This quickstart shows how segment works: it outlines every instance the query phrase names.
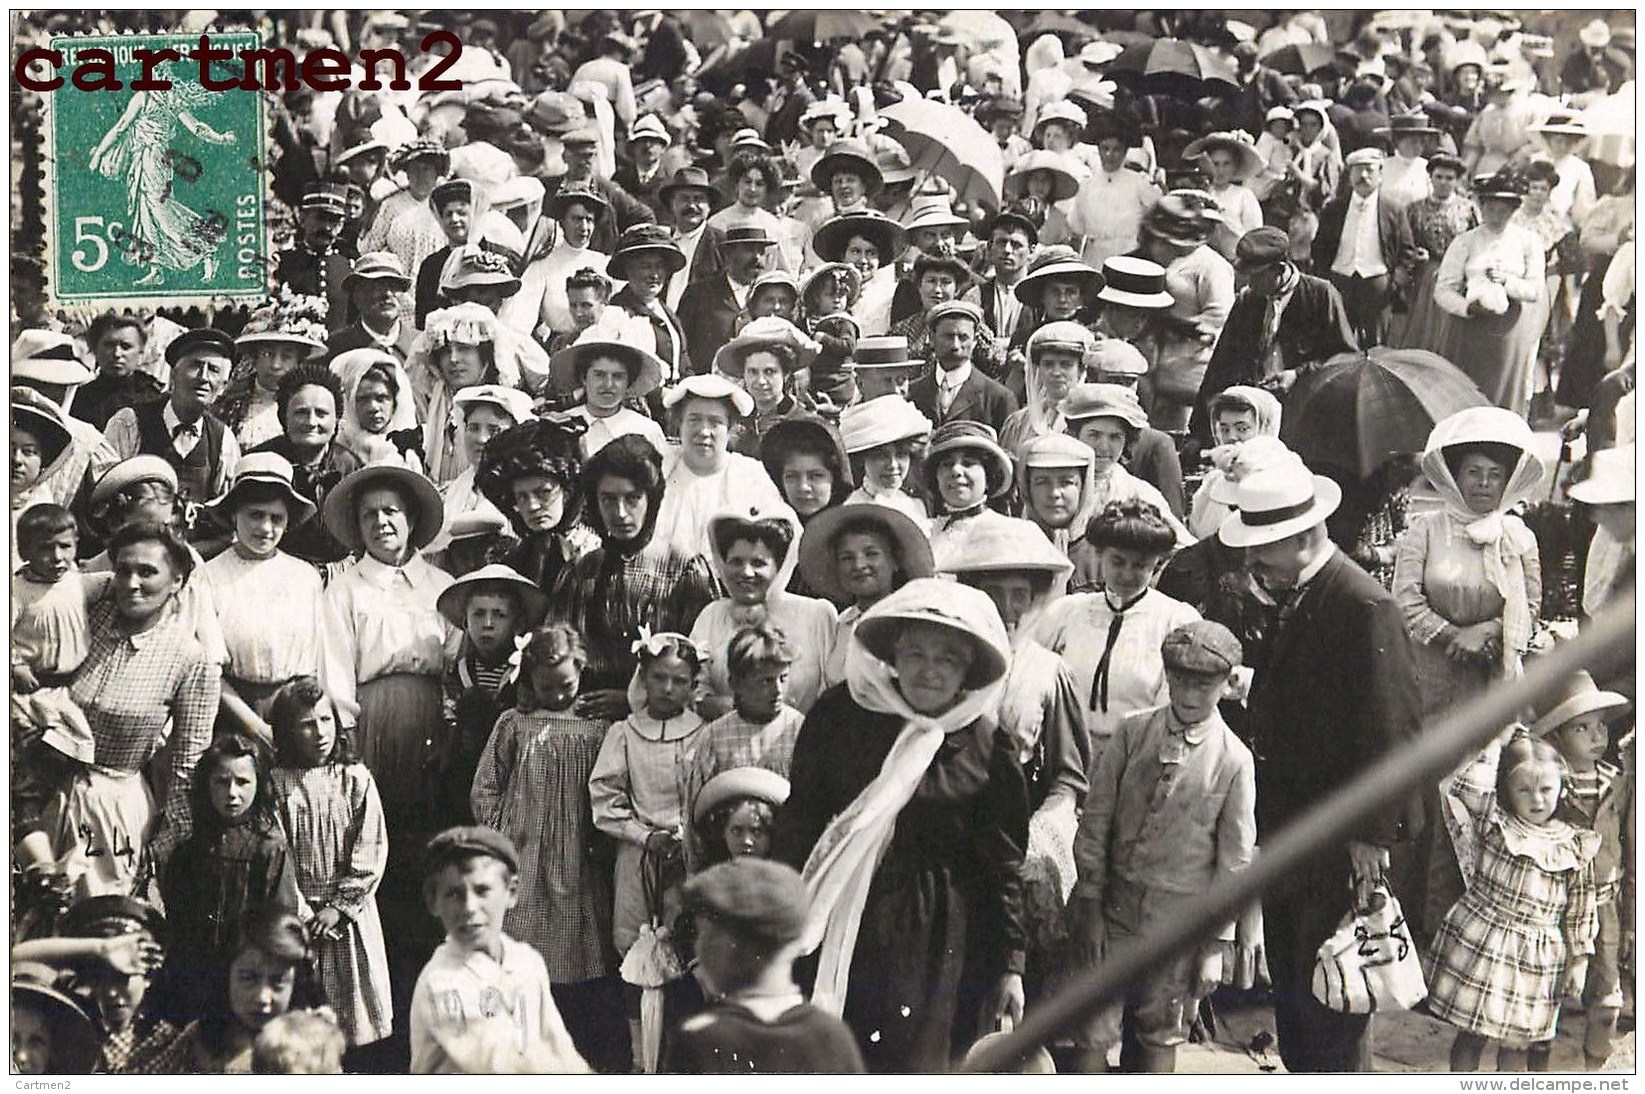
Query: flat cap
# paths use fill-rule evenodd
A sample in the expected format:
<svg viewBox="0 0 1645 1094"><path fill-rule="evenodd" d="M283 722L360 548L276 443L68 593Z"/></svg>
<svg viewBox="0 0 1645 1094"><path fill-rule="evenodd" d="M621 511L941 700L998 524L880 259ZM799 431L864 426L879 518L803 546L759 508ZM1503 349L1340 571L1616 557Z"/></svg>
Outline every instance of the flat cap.
<svg viewBox="0 0 1645 1094"><path fill-rule="evenodd" d="M803 930L809 903L805 885L799 873L786 864L749 856L744 856L714 866L690 878L686 883L683 894L686 908L706 914L781 945L798 938Z"/></svg>
<svg viewBox="0 0 1645 1094"><path fill-rule="evenodd" d="M928 329L934 329L938 322L944 319L958 316L969 319L980 328L984 323L984 317L980 308L973 304L963 300L955 299L940 303L932 308L927 318Z"/></svg>
<svg viewBox="0 0 1645 1094"><path fill-rule="evenodd" d="M1284 230L1276 227L1264 226L1250 230L1239 238L1235 248L1234 265L1237 270L1251 270L1266 267L1289 258L1290 238Z"/></svg>
<svg viewBox="0 0 1645 1094"><path fill-rule="evenodd" d="M1207 620L1200 620L1177 627L1163 641L1161 651L1166 669L1181 672L1210 675L1226 674L1243 663L1243 647L1234 634L1222 624Z"/></svg>
<svg viewBox="0 0 1645 1094"><path fill-rule="evenodd" d="M1378 148L1369 146L1357 149L1346 156L1344 160L1344 167L1350 167L1365 164L1382 164L1386 158L1385 154Z"/></svg>
<svg viewBox="0 0 1645 1094"><path fill-rule="evenodd" d="M174 339L165 349L165 357L168 363L175 366L187 355L195 353L207 353L232 359L236 353L234 339L222 331L210 327L185 331Z"/></svg>
<svg viewBox="0 0 1645 1094"><path fill-rule="evenodd" d="M452 827L438 833L429 842L424 856L423 877L428 878L448 864L479 855L491 857L503 862L511 872L517 873L519 868L519 856L514 844L507 836L493 828L475 825Z"/></svg>

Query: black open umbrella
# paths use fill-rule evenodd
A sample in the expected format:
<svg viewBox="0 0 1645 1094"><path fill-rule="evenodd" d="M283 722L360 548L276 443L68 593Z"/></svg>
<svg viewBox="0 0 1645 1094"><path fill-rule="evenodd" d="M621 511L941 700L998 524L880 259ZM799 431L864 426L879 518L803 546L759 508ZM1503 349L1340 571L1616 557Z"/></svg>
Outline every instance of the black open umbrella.
<svg viewBox="0 0 1645 1094"><path fill-rule="evenodd" d="M1210 83L1218 83L1232 87L1238 87L1237 78L1230 64L1199 43L1172 38L1162 38L1127 48L1104 70L1104 74L1117 82L1133 84L1143 90L1199 96L1211 93Z"/></svg>
<svg viewBox="0 0 1645 1094"><path fill-rule="evenodd" d="M791 11L779 18L767 28L767 37L808 44L857 39L882 26L881 20L865 11L849 9L808 9Z"/></svg>

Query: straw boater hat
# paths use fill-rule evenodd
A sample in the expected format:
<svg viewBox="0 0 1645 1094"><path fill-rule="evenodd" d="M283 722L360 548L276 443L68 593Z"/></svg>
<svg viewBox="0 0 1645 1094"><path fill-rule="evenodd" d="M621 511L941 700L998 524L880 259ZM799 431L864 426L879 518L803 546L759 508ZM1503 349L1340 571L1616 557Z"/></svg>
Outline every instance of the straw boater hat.
<svg viewBox="0 0 1645 1094"><path fill-rule="evenodd" d="M426 547L440 532L444 517L443 502L435 485L426 477L403 466L391 464L372 464L349 473L326 495L322 510L322 519L327 530L353 552L364 550L358 524L357 505L360 495L367 490L378 488L392 488L401 495L410 510L409 541L414 551Z"/></svg>
<svg viewBox="0 0 1645 1094"><path fill-rule="evenodd" d="M910 622L932 624L964 637L974 650L975 657L962 687L972 691L997 682L1006 672L1010 659L1010 644L998 612L990 598L980 590L939 578L921 578L912 580L871 607L860 619L853 637L870 654L886 664L894 663L894 644Z"/></svg>
<svg viewBox="0 0 1645 1094"><path fill-rule="evenodd" d="M722 249L733 246L751 246L763 249L776 246L778 241L772 237L763 225L740 225L725 229L720 238L719 244Z"/></svg>
<svg viewBox="0 0 1645 1094"><path fill-rule="evenodd" d="M1055 151L1040 149L1029 153L1020 159L1004 179L1004 196L1009 200L1018 200L1026 196L1028 179L1035 171L1049 171L1055 182L1049 200L1056 202L1071 198L1078 194L1080 187L1079 181L1072 171L1065 155Z"/></svg>
<svg viewBox="0 0 1645 1094"><path fill-rule="evenodd" d="M650 393L660 385L663 373L663 364L656 355L639 346L605 336L596 329L590 329L570 346L555 353L550 360L551 383L557 391L570 391L579 385L592 360L600 356L612 357L624 363L629 375L628 398L638 398Z"/></svg>
<svg viewBox="0 0 1645 1094"><path fill-rule="evenodd" d="M656 114L648 113L636 120L629 133L629 144L647 140L669 145L672 139L665 125Z"/></svg>
<svg viewBox="0 0 1645 1094"><path fill-rule="evenodd" d="M40 329L26 329L21 332L11 347L11 376L13 381L28 380L44 384L73 387L89 382L95 375L94 371L77 358L73 338L59 332Z"/></svg>
<svg viewBox="0 0 1645 1094"><path fill-rule="evenodd" d="M908 355L909 349L906 337L902 335L877 335L859 337L852 358L856 370L909 368L923 365L922 361L911 360Z"/></svg>
<svg viewBox="0 0 1645 1094"><path fill-rule="evenodd" d="M558 221L565 215L567 208L573 204L580 204L591 210L597 223L610 217L611 206L604 196L590 186L568 186L560 189L546 199L544 206L544 214L554 221Z"/></svg>
<svg viewBox="0 0 1645 1094"><path fill-rule="evenodd" d="M273 452L251 452L243 455L236 465L232 484L224 494L202 506L203 512L227 527L232 527L237 509L248 488L258 484L278 487L288 512L288 531L302 525L316 514L316 505L294 489L294 469L285 457Z"/></svg>
<svg viewBox="0 0 1645 1094"><path fill-rule="evenodd" d="M747 356L756 351L778 347L787 348L795 357L795 369L807 367L821 349L821 345L789 321L778 316L764 316L751 321L729 342L716 352L712 366L715 372L739 381L742 377Z"/></svg>
<svg viewBox="0 0 1645 1094"><path fill-rule="evenodd" d="M1561 690L1551 704L1530 728L1532 736L1541 738L1572 720L1593 712L1613 713L1628 707L1630 700L1625 696L1616 692L1599 689L1588 671L1579 670L1564 679Z"/></svg>
<svg viewBox="0 0 1645 1094"><path fill-rule="evenodd" d="M1635 474L1637 449L1635 444L1631 444L1600 450L1589 457L1589 473L1583 480L1570 486L1567 493L1572 500L1589 505L1623 504L1635 501L1637 484Z"/></svg>
<svg viewBox="0 0 1645 1094"><path fill-rule="evenodd" d="M913 403L899 395L891 393L846 407L840 414L840 431L847 453L853 454L900 441L909 441L928 436L934 428L933 424Z"/></svg>
<svg viewBox="0 0 1645 1094"><path fill-rule="evenodd" d="M880 213L872 211L858 211L834 216L820 225L813 238L813 247L819 257L828 262L841 262L850 239L859 236L871 240L877 247L880 268L894 262L905 246L905 233L901 225Z"/></svg>
<svg viewBox="0 0 1645 1094"><path fill-rule="evenodd" d="M342 288L345 294L351 291L355 284L364 281L391 281L396 291L405 291L411 288L411 280L397 255L387 251L365 253L356 259L349 274L343 279ZM246 340L243 334L237 341L242 342Z"/></svg>
<svg viewBox="0 0 1645 1094"><path fill-rule="evenodd" d="M1237 549L1271 544L1320 525L1341 505L1342 489L1329 478L1312 474L1299 462L1284 461L1280 465L1247 475L1239 483L1232 503L1237 509L1219 526L1218 537L1224 545Z"/></svg>
<svg viewBox="0 0 1645 1094"><path fill-rule="evenodd" d="M1237 181L1247 179L1263 170L1264 164L1249 137L1241 131L1212 132L1190 143L1183 153L1183 160L1189 161L1201 158L1216 150L1232 151L1239 159L1234 177Z"/></svg>
<svg viewBox="0 0 1645 1094"><path fill-rule="evenodd" d="M699 826L705 824L714 811L727 802L745 798L754 798L779 807L786 801L790 791L789 780L769 769L751 766L745 766L726 770L710 778L701 788L693 805L693 822Z"/></svg>
<svg viewBox="0 0 1645 1094"><path fill-rule="evenodd" d="M535 627L547 613L548 598L538 585L507 565L493 563L460 577L440 594L436 603L437 611L459 631L466 627L466 611L469 600L478 593L506 591L518 597L525 609L525 621L528 627Z"/></svg>
<svg viewBox="0 0 1645 1094"><path fill-rule="evenodd" d="M1013 464L1011 458L999 444L996 432L986 423L957 420L943 423L934 433L922 468L926 486L933 497L939 496L936 479L941 458L946 453L961 450L976 452L983 457L986 473L987 495L990 501L1008 492L1013 484Z"/></svg>
<svg viewBox="0 0 1645 1094"><path fill-rule="evenodd" d="M1097 299L1105 284L1104 275L1080 259L1071 248L1059 244L1043 249L1031 265L1028 272L1014 290L1019 301L1032 307L1040 306L1042 295L1047 283L1053 279L1073 279L1079 283L1083 303L1087 305Z"/></svg>
<svg viewBox="0 0 1645 1094"><path fill-rule="evenodd" d="M1105 260L1102 269L1103 287L1096 297L1099 301L1117 304L1139 309L1164 309L1174 306L1174 299L1165 287L1165 268L1144 258L1118 254Z"/></svg>
<svg viewBox="0 0 1645 1094"><path fill-rule="evenodd" d="M1012 519L979 525L962 540L957 551L945 558L944 572L960 575L1028 571L1050 575L1053 581L1071 575L1075 567L1038 526L1029 521Z"/></svg>
<svg viewBox="0 0 1645 1094"><path fill-rule="evenodd" d="M896 548L904 581L934 575L934 559L928 536L909 516L899 510L883 505L848 504L834 506L814 516L806 526L800 540L798 572L807 586L826 598L837 601L847 600L847 594L840 584L833 555L833 543L841 527L848 524L867 523L876 525Z"/></svg>
<svg viewBox="0 0 1645 1094"><path fill-rule="evenodd" d="M670 273L677 273L686 266L686 259L678 244L676 235L670 227L648 223L634 225L623 231L607 264L606 272L609 277L621 280L629 280L628 262L642 255L658 255L664 258Z"/></svg>
<svg viewBox="0 0 1645 1094"><path fill-rule="evenodd" d="M841 167L846 167L862 176L866 185L866 192L871 196L884 186L885 178L873 153L864 142L853 139L836 140L824 153L811 168L809 179L825 194L830 188L834 173Z"/></svg>
<svg viewBox="0 0 1645 1094"><path fill-rule="evenodd" d="M688 398L698 398L729 401L738 416L746 417L752 414L755 408L753 398L738 384L723 376L710 374L688 376L665 390L663 396L664 407L670 409L680 404Z"/></svg>
<svg viewBox="0 0 1645 1094"><path fill-rule="evenodd" d="M1567 135L1577 137L1585 137L1589 134L1585 125L1574 111L1566 110L1555 110L1544 123L1530 127L1532 132L1547 135Z"/></svg>
<svg viewBox="0 0 1645 1094"><path fill-rule="evenodd" d="M1441 131L1430 125L1426 114L1419 110L1391 117L1389 126L1376 128L1373 132L1375 136L1388 138L1392 142L1396 142L1403 137L1411 136L1426 137L1437 137Z"/></svg>

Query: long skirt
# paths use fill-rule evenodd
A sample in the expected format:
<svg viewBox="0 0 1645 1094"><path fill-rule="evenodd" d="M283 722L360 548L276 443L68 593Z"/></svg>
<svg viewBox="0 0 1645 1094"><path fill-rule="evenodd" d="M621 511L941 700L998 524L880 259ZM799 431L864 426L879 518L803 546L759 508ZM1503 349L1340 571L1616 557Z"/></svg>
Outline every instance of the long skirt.
<svg viewBox="0 0 1645 1094"><path fill-rule="evenodd" d="M1400 347L1442 352L1447 344L1447 326L1453 319L1434 302L1434 288L1437 281L1438 263L1430 263L1418 279L1413 289L1411 303L1402 329L1397 336L1391 331L1390 344Z"/></svg>
<svg viewBox="0 0 1645 1094"><path fill-rule="evenodd" d="M147 842L156 820L154 796L141 771L123 771L93 766L75 778L69 789L48 808L41 825L52 838L53 852L59 862L70 861L71 876L82 864L85 870L74 883L73 893L75 900L98 895L140 895L135 891L147 861Z"/></svg>
<svg viewBox="0 0 1645 1094"><path fill-rule="evenodd" d="M1547 316L1546 306L1538 301L1528 305L1512 300L1506 314L1473 316L1466 319L1453 318L1446 328L1445 348L1438 352L1471 377L1490 401L1523 417L1528 411L1540 338Z"/></svg>
<svg viewBox="0 0 1645 1094"><path fill-rule="evenodd" d="M435 739L444 722L440 685L437 677L407 674L393 674L362 683L356 694L360 709L355 742L360 760L370 769L378 787L390 832L396 830L396 821L413 817L427 803L425 771L426 742Z"/></svg>

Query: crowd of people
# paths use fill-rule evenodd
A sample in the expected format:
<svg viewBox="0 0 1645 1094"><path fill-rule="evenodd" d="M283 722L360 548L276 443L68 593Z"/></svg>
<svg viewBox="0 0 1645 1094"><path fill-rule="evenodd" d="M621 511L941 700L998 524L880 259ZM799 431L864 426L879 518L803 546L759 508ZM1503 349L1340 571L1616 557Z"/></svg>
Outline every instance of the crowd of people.
<svg viewBox="0 0 1645 1094"><path fill-rule="evenodd" d="M294 50L412 47L432 28L456 30L463 90L272 93L270 295L259 307L60 314L28 286L40 210L19 199L11 364L13 1067L34 1073L940 1072L1260 853L1258 846L1457 706L1508 680L1634 581L1634 144L1604 112L1633 91L1633 24L1560 14L1277 11L1252 24L1219 13L503 12L452 17L376 11L284 13L254 28ZM1290 1072L1369 1071L1373 1022L1315 997L1315 954L1346 916L1396 896L1424 955L1429 1014L1455 1028L1452 1069L1546 1070L1557 1026L1582 1021L1587 1067L1604 1068L1633 993L1633 670L1576 679L1442 782L1387 808L1204 942L1173 956L1050 1050L1057 1069L1169 1072L1221 993L1268 992L1279 1055ZM19 34L184 28L161 13L30 14ZM205 246L133 252L133 284L185 285ZM1369 367L1384 401L1328 426L1324 382Z"/></svg>

